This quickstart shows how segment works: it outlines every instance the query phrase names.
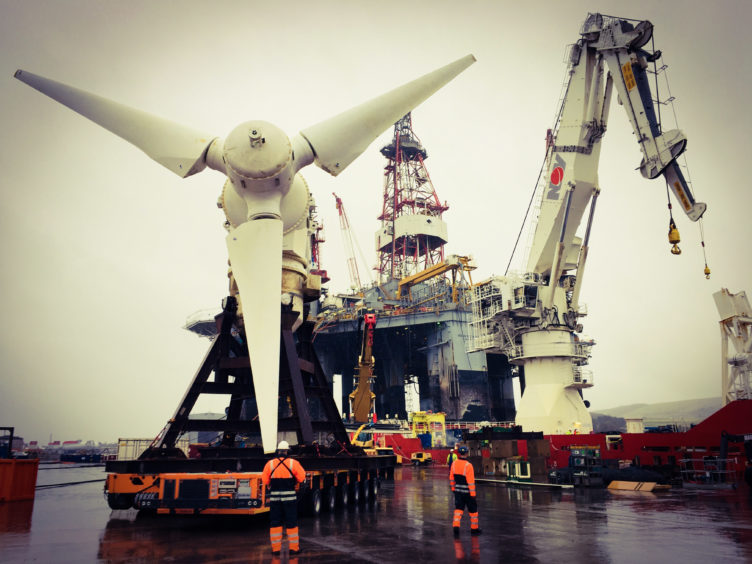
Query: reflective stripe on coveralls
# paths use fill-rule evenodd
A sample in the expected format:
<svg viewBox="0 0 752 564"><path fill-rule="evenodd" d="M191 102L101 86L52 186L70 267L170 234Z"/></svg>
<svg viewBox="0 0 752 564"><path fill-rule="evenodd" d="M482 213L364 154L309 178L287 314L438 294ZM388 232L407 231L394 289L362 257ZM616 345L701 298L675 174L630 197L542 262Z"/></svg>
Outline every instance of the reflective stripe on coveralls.
<svg viewBox="0 0 752 564"><path fill-rule="evenodd" d="M264 469L262 476L262 481L271 488L269 499L270 502L284 502L297 501L297 495L295 489L296 482L302 482L305 478L305 472L301 465L294 459L278 457L269 461ZM280 467L284 469L280 471Z"/></svg>
<svg viewBox="0 0 752 564"><path fill-rule="evenodd" d="M298 527L297 527L287 529L287 533L289 544L289 549L292 551L299 551L299 531Z"/></svg>
<svg viewBox="0 0 752 564"><path fill-rule="evenodd" d="M478 513L476 512L474 513L469 513L469 514L471 521L471 530L476 530L479 528Z"/></svg>
<svg viewBox="0 0 752 564"><path fill-rule="evenodd" d="M452 465L450 472L450 483L452 490L455 494L455 509L453 515L453 527L459 528L461 523L461 519L464 512L464 507L467 506L470 517L471 525L471 530L478 530L479 527L474 476L474 471L471 464L466 459L458 459Z"/></svg>
<svg viewBox="0 0 752 564"><path fill-rule="evenodd" d="M454 510L453 519L453 527L459 528L461 523L461 519L464 512L462 509L456 509Z"/></svg>
<svg viewBox="0 0 752 564"><path fill-rule="evenodd" d="M305 471L298 461L281 456L267 462L262 475L262 482L271 489L268 499L270 504L270 538L273 553L277 553L281 550L284 527L286 527L290 551L299 551L299 532L297 524L297 496L295 490L296 482L303 482L305 478ZM290 460L288 464L284 464L286 460Z"/></svg>
<svg viewBox="0 0 752 564"><path fill-rule="evenodd" d="M452 491L467 494L469 494L474 497L475 495L475 488L474 473L472 470L472 466L467 460L461 459L457 459L452 464L450 471L450 484ZM468 469L471 472L468 474Z"/></svg>
<svg viewBox="0 0 752 564"><path fill-rule="evenodd" d="M293 460L288 458L279 460L279 464L273 468L270 474L270 482L273 486L269 498L270 502L279 501L297 501L297 495L295 489L295 482L294 475L292 470L293 466ZM284 467L289 474L289 478L284 478L274 477L275 473L280 466ZM284 462L289 459L289 468Z"/></svg>
<svg viewBox="0 0 752 564"><path fill-rule="evenodd" d="M283 532L283 527L279 526L270 528L270 539L272 547L272 551L277 552L281 551L282 540Z"/></svg>

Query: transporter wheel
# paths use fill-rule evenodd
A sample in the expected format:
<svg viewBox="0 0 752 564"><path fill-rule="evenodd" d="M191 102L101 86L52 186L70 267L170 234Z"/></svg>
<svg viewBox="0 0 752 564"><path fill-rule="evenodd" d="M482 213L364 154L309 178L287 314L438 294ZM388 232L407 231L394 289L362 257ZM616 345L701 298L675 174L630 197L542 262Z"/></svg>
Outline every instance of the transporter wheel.
<svg viewBox="0 0 752 564"><path fill-rule="evenodd" d="M368 494L368 501L371 503L375 502L378 495L379 485L378 478L374 477L367 482Z"/></svg>
<svg viewBox="0 0 752 564"><path fill-rule="evenodd" d="M322 501L321 490L316 489L311 492L310 511L313 516L317 516L320 514L322 506Z"/></svg>
<svg viewBox="0 0 752 564"><path fill-rule="evenodd" d="M135 495L130 494L107 493L107 501L110 508L116 510L130 509L133 505Z"/></svg>
<svg viewBox="0 0 752 564"><path fill-rule="evenodd" d="M337 488L339 493L340 505L343 507L347 507L349 499L349 484L342 484Z"/></svg>
<svg viewBox="0 0 752 564"><path fill-rule="evenodd" d="M326 502L325 504L327 509L330 513L334 513L336 509L337 503L337 492L335 487L331 487L326 490Z"/></svg>

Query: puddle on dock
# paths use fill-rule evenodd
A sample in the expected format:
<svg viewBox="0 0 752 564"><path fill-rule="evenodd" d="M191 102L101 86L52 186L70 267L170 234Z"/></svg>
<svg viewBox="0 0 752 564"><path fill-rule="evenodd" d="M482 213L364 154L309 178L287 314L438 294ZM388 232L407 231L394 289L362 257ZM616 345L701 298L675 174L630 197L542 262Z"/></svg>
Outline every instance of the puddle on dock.
<svg viewBox="0 0 752 564"><path fill-rule="evenodd" d="M746 484L734 491L611 492L607 490L531 488L488 484L478 485L479 518L483 534L473 538L469 533L469 520L465 513L460 539L453 538L451 525L452 505L446 467L406 468L397 470L394 481L383 481L377 503L300 519L301 546L305 552L290 562L500 562L677 562L752 562L752 497ZM271 559L267 517L162 516L110 510L102 494L103 482L103 467L68 467L40 469L38 485L85 482L64 487L39 489L33 502L0 503L0 562L258 562L287 561L286 542L281 558Z"/></svg>

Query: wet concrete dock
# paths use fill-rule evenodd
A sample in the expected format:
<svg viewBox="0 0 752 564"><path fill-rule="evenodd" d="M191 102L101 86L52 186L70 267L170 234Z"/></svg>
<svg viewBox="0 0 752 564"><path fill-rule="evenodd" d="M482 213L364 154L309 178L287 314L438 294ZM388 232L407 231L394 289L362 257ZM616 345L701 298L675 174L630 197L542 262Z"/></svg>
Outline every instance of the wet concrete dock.
<svg viewBox="0 0 752 564"><path fill-rule="evenodd" d="M393 562L636 563L752 562L752 498L746 485L735 491L614 492L605 490L531 488L484 484L478 486L478 501L482 536L471 537L466 514L460 539L453 538L451 526L452 507L446 467L398 469L394 481L383 481L377 503L300 519L302 555L290 560L285 543L281 557L271 558L267 517L242 518L141 515L134 510L110 511L102 495L102 481L105 471L100 467L40 470L39 485L83 481L78 485L38 490L35 502L0 503L0 562L186 562L316 562Z"/></svg>

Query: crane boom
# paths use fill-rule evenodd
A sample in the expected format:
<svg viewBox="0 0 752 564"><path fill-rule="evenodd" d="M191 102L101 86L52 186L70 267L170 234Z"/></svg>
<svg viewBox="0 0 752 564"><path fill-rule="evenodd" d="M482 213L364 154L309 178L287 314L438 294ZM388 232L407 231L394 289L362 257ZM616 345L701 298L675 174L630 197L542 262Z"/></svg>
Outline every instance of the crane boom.
<svg viewBox="0 0 752 564"><path fill-rule="evenodd" d="M333 196L335 197L336 207L339 215L341 232L346 254L346 259L350 281L351 289L357 292L361 290L363 286L361 282L360 274L357 263L355 253L355 243L349 221L342 200L333 192Z"/></svg>
<svg viewBox="0 0 752 564"><path fill-rule="evenodd" d="M557 280L563 271L575 269L582 242L575 236L587 207L598 190L598 167L602 137L606 132L611 98L614 88L629 119L643 155L639 168L643 177L651 179L663 176L690 220L697 221L706 210L706 205L695 200L676 160L686 148L687 138L678 128L664 132L658 119L648 78L648 65L661 57L661 51L650 53L642 48L652 38L653 26L648 20L634 24L628 20L595 14L589 14L583 27L580 40L572 46L569 58L569 82L547 157L547 174L542 196L541 209L526 270ZM558 271L552 272L559 243L561 243ZM567 194L571 198L567 207Z"/></svg>
<svg viewBox="0 0 752 564"><path fill-rule="evenodd" d="M355 421L363 423L369 421L369 415L373 412L375 403L375 395L371 390L371 380L373 376L374 360L372 355L374 334L376 323L376 313L366 313L363 317L363 324L361 348L357 370L357 385L349 396L351 407L351 412Z"/></svg>

